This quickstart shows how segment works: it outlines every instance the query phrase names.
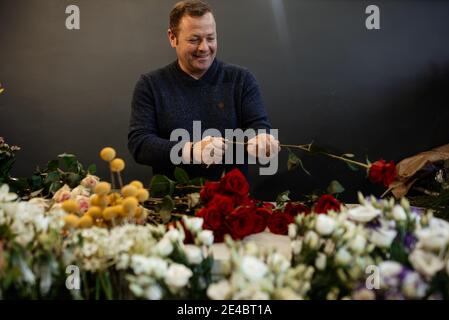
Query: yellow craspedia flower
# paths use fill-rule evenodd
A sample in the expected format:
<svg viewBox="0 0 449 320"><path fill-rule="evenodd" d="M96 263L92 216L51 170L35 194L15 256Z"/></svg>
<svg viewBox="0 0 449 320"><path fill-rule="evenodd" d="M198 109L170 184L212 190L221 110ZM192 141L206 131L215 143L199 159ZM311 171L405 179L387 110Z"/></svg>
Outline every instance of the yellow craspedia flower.
<svg viewBox="0 0 449 320"><path fill-rule="evenodd" d="M109 147L104 147L100 152L100 156L104 161L108 161L109 162L113 160L116 156L116 152L113 148Z"/></svg>
<svg viewBox="0 0 449 320"><path fill-rule="evenodd" d="M143 212L143 208L141 207L137 207L137 208L134 215L135 218L139 218L141 217Z"/></svg>
<svg viewBox="0 0 449 320"><path fill-rule="evenodd" d="M65 215L63 218L64 221L66 226L69 227L75 228L78 227L78 226L80 219L77 215L73 214L67 214L69 215Z"/></svg>
<svg viewBox="0 0 449 320"><path fill-rule="evenodd" d="M87 214L84 215L84 216L79 219L79 222L78 227L81 228L88 228L92 227L93 223L93 220L91 216Z"/></svg>
<svg viewBox="0 0 449 320"><path fill-rule="evenodd" d="M107 182L101 182L97 184L95 188L95 193L98 195L107 195L111 190L111 185Z"/></svg>
<svg viewBox="0 0 449 320"><path fill-rule="evenodd" d="M122 195L126 198L127 197L133 197L137 195L138 190L139 189L132 185L125 185L121 190Z"/></svg>
<svg viewBox="0 0 449 320"><path fill-rule="evenodd" d="M144 189L140 189L140 191L139 189L136 196L139 202L143 202L147 200L148 200L149 196L149 194L148 190Z"/></svg>
<svg viewBox="0 0 449 320"><path fill-rule="evenodd" d="M124 160L120 159L121 158L116 158L110 162L110 167L111 171L116 172L120 172L125 168L125 164Z"/></svg>
<svg viewBox="0 0 449 320"><path fill-rule="evenodd" d="M96 206L91 206L86 213L88 215L92 217L93 218L98 218L102 217L102 209L100 207Z"/></svg>
<svg viewBox="0 0 449 320"><path fill-rule="evenodd" d="M95 194L91 196L90 200L90 204L93 206L106 207L109 203L109 197L106 195L99 195Z"/></svg>
<svg viewBox="0 0 449 320"><path fill-rule="evenodd" d="M62 204L62 209L66 211L68 213L73 213L78 211L79 209L79 207L75 200L68 199L70 200L65 200Z"/></svg>
<svg viewBox="0 0 449 320"><path fill-rule="evenodd" d="M122 201L122 205L125 210L125 211L130 212L134 212L136 209L138 205L138 202L136 198L134 197L127 197Z"/></svg>
<svg viewBox="0 0 449 320"><path fill-rule="evenodd" d="M130 183L128 184L131 185L137 188L138 189L142 189L143 187L143 186L142 182L138 181L139 180L135 180Z"/></svg>
<svg viewBox="0 0 449 320"><path fill-rule="evenodd" d="M108 195L109 199L109 202L111 205L116 204L117 200L121 198L120 194L116 192L115 192L113 193L112 193Z"/></svg>
<svg viewBox="0 0 449 320"><path fill-rule="evenodd" d="M108 207L103 210L102 215L105 220L110 220L116 217L117 217L118 213L116 208L114 207Z"/></svg>

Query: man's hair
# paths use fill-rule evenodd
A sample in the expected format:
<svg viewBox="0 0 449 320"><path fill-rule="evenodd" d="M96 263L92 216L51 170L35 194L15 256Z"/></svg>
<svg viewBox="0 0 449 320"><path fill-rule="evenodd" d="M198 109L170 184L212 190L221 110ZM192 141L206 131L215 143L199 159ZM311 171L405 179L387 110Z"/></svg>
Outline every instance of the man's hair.
<svg viewBox="0 0 449 320"><path fill-rule="evenodd" d="M178 36L179 29L179 25L182 18L187 15L194 17L200 17L209 12L212 13L212 8L206 3L202 1L198 0L184 0L176 3L170 13L169 20L169 27L176 36Z"/></svg>

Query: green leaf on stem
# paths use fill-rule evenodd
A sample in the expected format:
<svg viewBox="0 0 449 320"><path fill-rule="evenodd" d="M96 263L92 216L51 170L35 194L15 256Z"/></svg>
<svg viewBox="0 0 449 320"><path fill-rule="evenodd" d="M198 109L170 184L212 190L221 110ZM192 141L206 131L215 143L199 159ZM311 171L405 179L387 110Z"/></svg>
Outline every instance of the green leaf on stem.
<svg viewBox="0 0 449 320"><path fill-rule="evenodd" d="M290 201L289 195L290 193L290 191L288 190L281 193L277 196L276 203L277 207L282 207L285 202Z"/></svg>
<svg viewBox="0 0 449 320"><path fill-rule="evenodd" d="M171 180L167 177L163 175L154 175L150 183L150 192L153 197L163 197L167 195L172 195L174 191L175 183L175 182Z"/></svg>
<svg viewBox="0 0 449 320"><path fill-rule="evenodd" d="M92 175L96 173L96 165L94 164L90 164L92 165L89 165L87 170L89 175L90 174Z"/></svg>
<svg viewBox="0 0 449 320"><path fill-rule="evenodd" d="M188 175L186 171L183 169L179 167L176 167L174 173L175 178L178 183L187 184L189 181L190 180Z"/></svg>
<svg viewBox="0 0 449 320"><path fill-rule="evenodd" d="M60 176L58 172L56 171L51 171L46 177L44 181L45 184L52 183L60 180Z"/></svg>
<svg viewBox="0 0 449 320"><path fill-rule="evenodd" d="M351 163L347 162L345 162L349 169L351 169L353 171L359 171L359 167Z"/></svg>
<svg viewBox="0 0 449 320"><path fill-rule="evenodd" d="M173 199L169 196L168 195L163 198L160 211L159 210L159 215L160 215L164 224L169 222L171 218L171 213L173 210L175 206Z"/></svg>
<svg viewBox="0 0 449 320"><path fill-rule="evenodd" d="M332 180L327 188L327 192L330 194L337 194L341 193L345 191L345 189L337 180Z"/></svg>
<svg viewBox="0 0 449 320"><path fill-rule="evenodd" d="M309 171L306 170L301 160L295 153L290 150L292 149L287 148L287 149L289 153L287 165L288 171L290 171L295 169L298 167L300 167L306 174L311 175Z"/></svg>

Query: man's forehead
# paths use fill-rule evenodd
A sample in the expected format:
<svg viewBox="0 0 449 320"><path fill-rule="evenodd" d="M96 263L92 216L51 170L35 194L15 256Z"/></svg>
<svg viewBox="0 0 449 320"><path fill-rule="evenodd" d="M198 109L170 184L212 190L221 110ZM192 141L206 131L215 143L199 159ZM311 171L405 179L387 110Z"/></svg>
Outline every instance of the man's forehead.
<svg viewBox="0 0 449 320"><path fill-rule="evenodd" d="M184 33L188 33L190 35L211 35L215 34L216 30L216 26L215 21L212 14L208 13L200 17L184 16L181 20L179 27L180 31Z"/></svg>

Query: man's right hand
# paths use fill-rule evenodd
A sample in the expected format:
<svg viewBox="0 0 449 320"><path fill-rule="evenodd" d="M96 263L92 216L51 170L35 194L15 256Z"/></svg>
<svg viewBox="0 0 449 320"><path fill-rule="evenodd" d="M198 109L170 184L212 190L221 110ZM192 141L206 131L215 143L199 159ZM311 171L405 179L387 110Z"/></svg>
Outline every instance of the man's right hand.
<svg viewBox="0 0 449 320"><path fill-rule="evenodd" d="M225 140L221 137L215 137L207 136L200 141L193 144L193 157L194 163L199 163L208 165L215 164L219 164L223 162L223 157L224 153L228 147ZM183 149L183 157L186 156L188 157L192 148L192 142L187 142Z"/></svg>

